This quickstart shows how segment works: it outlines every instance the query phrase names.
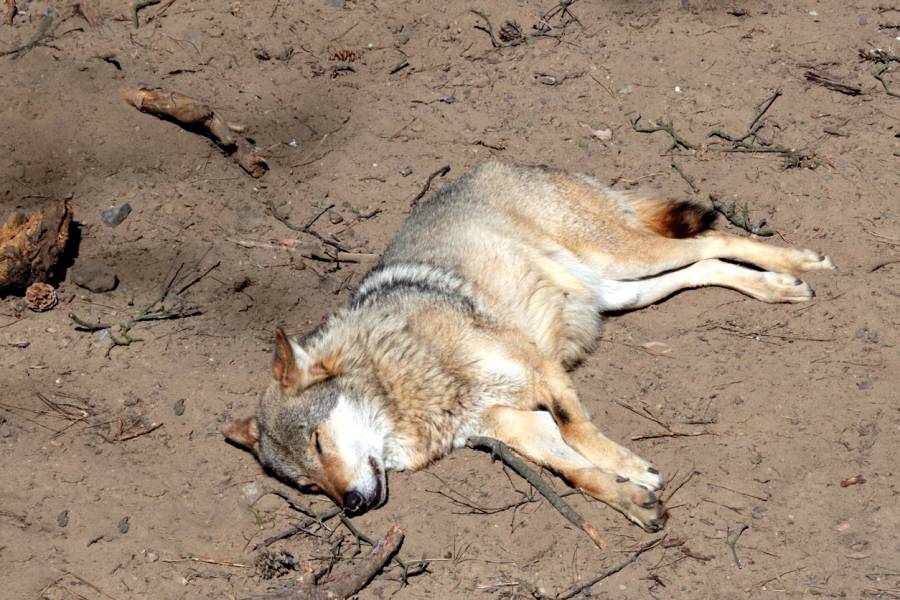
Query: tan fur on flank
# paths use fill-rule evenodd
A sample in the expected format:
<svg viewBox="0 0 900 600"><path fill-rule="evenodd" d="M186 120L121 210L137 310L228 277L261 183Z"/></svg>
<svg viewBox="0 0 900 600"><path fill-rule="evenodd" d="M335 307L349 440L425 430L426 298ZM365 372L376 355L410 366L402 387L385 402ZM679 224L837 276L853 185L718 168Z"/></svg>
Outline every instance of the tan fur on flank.
<svg viewBox="0 0 900 600"><path fill-rule="evenodd" d="M350 302L305 339L291 340L277 333L274 379L261 401L256 420L237 422L224 432L234 442L254 450L261 462L283 479L300 484L311 481L354 514L381 505L387 498L386 470L419 469L479 434L496 437L650 531L664 524L664 511L657 498L664 479L649 463L601 434L583 408L568 373L597 343L603 312L635 309L659 301L681 289L713 285L728 287L767 302L800 302L812 298L812 290L794 274L833 268L829 259L812 251L781 248L708 229L712 215L698 206L608 190L593 178L552 169L487 163L456 181L414 210L371 273L363 280ZM718 259L750 263L766 270L755 270Z"/></svg>

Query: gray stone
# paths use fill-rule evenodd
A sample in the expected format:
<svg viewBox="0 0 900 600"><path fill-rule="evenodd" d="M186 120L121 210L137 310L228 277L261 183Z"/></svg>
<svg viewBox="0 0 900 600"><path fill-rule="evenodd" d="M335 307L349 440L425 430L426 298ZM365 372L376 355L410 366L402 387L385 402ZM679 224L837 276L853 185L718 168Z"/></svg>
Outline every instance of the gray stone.
<svg viewBox="0 0 900 600"><path fill-rule="evenodd" d="M72 281L78 286L89 290L96 293L102 293L112 291L117 286L118 280L114 272L104 264L97 262L88 260L79 261L72 269Z"/></svg>
<svg viewBox="0 0 900 600"><path fill-rule="evenodd" d="M108 208L101 212L101 220L107 225L111 227L115 227L121 223L129 216L132 211L132 209L129 203L125 203L120 206Z"/></svg>

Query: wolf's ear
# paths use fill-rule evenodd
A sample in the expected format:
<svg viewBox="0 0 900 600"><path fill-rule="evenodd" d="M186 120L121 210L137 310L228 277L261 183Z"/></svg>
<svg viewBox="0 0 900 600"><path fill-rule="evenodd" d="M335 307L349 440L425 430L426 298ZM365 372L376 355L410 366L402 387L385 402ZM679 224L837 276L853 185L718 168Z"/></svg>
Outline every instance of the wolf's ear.
<svg viewBox="0 0 900 600"><path fill-rule="evenodd" d="M336 362L333 358L315 359L298 344L292 340L279 327L276 331L275 350L275 357L273 365L273 376L283 389L291 389L295 391L301 391L319 382L330 378L336 375Z"/></svg>
<svg viewBox="0 0 900 600"><path fill-rule="evenodd" d="M258 429L256 417L249 417L240 419L229 425L223 428L223 433L228 440L251 451L254 450L258 439Z"/></svg>

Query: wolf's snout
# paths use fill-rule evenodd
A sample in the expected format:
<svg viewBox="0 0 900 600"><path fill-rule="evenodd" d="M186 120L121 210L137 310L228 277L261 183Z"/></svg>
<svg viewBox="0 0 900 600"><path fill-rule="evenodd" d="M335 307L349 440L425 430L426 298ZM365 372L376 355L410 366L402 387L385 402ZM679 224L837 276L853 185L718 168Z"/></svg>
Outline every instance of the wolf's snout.
<svg viewBox="0 0 900 600"><path fill-rule="evenodd" d="M344 495L343 500L343 507L348 514L353 515L363 511L365 502L364 497L358 492L354 490L351 490Z"/></svg>

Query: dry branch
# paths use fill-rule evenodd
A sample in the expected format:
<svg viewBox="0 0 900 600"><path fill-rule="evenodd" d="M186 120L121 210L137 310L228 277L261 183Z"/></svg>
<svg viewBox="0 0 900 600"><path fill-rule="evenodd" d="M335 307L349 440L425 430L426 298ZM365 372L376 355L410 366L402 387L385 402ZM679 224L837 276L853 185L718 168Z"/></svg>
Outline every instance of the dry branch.
<svg viewBox="0 0 900 600"><path fill-rule="evenodd" d="M69 237L72 214L65 201L57 201L29 214L14 210L0 227L0 295L21 292L34 282L44 282L56 275L59 262L65 250Z"/></svg>
<svg viewBox="0 0 900 600"><path fill-rule="evenodd" d="M446 165L430 174L421 190L410 202L410 206L414 207L425 195L428 191L434 179L440 176L441 177L445 176L451 169L450 165Z"/></svg>
<svg viewBox="0 0 900 600"><path fill-rule="evenodd" d="M642 554L654 548L664 539L660 537L649 542L643 545L639 548L626 560L603 572L584 581L577 583L568 589L555 596L553 600L568 600L584 593L591 589L594 585L607 578L617 573L637 561Z"/></svg>
<svg viewBox="0 0 900 600"><path fill-rule="evenodd" d="M152 302L146 305L141 311L119 323L115 332L112 325L98 322L90 322L73 313L69 313L69 318L75 325L76 330L91 332L107 330L110 340L110 344L105 355L109 357L114 348L120 346L129 346L133 343L144 340L132 336L130 332L137 325L142 322L181 319L203 314L199 308L183 305L177 297L171 306L167 306L167 302L173 294L172 290L177 281L181 283L184 279L178 280L184 266L183 262L168 281L157 298ZM198 282L221 263L217 263L181 287L174 295L177 296L185 291Z"/></svg>
<svg viewBox="0 0 900 600"><path fill-rule="evenodd" d="M492 438L475 436L468 439L467 446L474 449L485 449L490 451L493 457L499 458L543 495L558 512L589 537L599 549L605 549L606 543L597 530L573 509L535 472L513 453L509 446L498 440Z"/></svg>
<svg viewBox="0 0 900 600"><path fill-rule="evenodd" d="M176 92L150 88L123 88L119 91L124 100L141 111L174 121L190 129L200 128L224 151L232 156L245 171L254 178L260 178L269 168L264 158L258 154L258 149L252 140L235 135L242 131L242 127L228 122L208 105L198 100Z"/></svg>
<svg viewBox="0 0 900 600"><path fill-rule="evenodd" d="M714 210L722 215L733 225L747 232L747 233L764 237L772 236L774 231L766 227L767 222L764 218L755 224L751 221L749 215L749 209L746 203L739 209L735 200L729 206L722 203L716 195L710 194L710 199Z"/></svg>
<svg viewBox="0 0 900 600"><path fill-rule="evenodd" d="M384 567L399 549L404 539L404 534L397 526L393 526L383 538L374 543L368 555L355 564L355 568L348 574L320 583L310 567L306 568L296 584L291 587L256 597L262 599L272 599L277 598L302 600L333 600L350 598L364 588Z"/></svg>
<svg viewBox="0 0 900 600"><path fill-rule="evenodd" d="M861 94L861 88L857 86L849 85L843 83L839 81L832 76L814 71L809 70L805 74L805 78L810 81L831 90L847 95L855 96Z"/></svg>

